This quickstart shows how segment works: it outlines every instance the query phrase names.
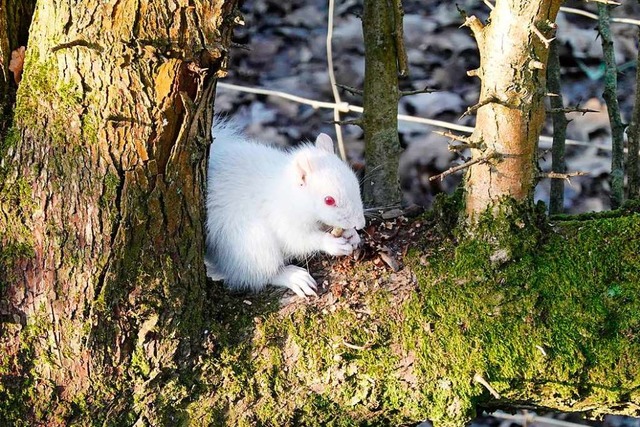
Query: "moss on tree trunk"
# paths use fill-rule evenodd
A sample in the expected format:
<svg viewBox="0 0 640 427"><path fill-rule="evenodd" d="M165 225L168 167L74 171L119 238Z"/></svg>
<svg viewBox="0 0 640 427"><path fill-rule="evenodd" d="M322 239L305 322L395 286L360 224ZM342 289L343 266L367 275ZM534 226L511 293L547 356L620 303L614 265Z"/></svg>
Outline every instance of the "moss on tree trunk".
<svg viewBox="0 0 640 427"><path fill-rule="evenodd" d="M99 422L115 425L132 424L137 420L154 425L165 425L180 412L180 403L186 396L188 365L185 361L201 331L205 274L203 264L203 200L207 149L212 118L211 105L216 72L221 69L233 24L235 1L188 4L152 1L133 2L57 1L38 2L30 34L24 73L18 92L11 135L3 141L1 174L5 179L0 195L0 242L1 342L3 347L1 392L6 398L0 417L10 423L25 419L48 425ZM11 383L17 381L24 385L23 395L10 395Z"/></svg>

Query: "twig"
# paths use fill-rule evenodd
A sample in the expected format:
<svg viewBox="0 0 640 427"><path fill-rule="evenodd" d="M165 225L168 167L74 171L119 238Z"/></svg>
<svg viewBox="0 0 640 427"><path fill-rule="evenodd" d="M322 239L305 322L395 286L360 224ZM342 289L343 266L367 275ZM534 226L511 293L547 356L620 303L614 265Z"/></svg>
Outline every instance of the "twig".
<svg viewBox="0 0 640 427"><path fill-rule="evenodd" d="M469 27L474 35L475 39L479 39L482 32L484 28L484 24L475 16L467 16L464 23L459 27Z"/></svg>
<svg viewBox="0 0 640 427"><path fill-rule="evenodd" d="M575 112L584 114L589 113L596 113L600 112L599 110L595 110L586 108L572 107L563 108L559 108L555 107L557 108L552 108L548 110L547 109L547 113L555 114L558 113L571 113Z"/></svg>
<svg viewBox="0 0 640 427"><path fill-rule="evenodd" d="M495 96L491 96L484 100L479 102L476 104L470 107L461 115L460 119L464 118L466 116L473 114L479 109L484 106L489 104L499 102L499 99L494 95Z"/></svg>
<svg viewBox="0 0 640 427"><path fill-rule="evenodd" d="M594 20L598 20L598 16L590 12L575 8L565 7L560 7L560 11L566 13L580 15ZM640 20L627 18L617 18L613 17L610 22L617 23L630 24L640 26Z"/></svg>
<svg viewBox="0 0 640 427"><path fill-rule="evenodd" d="M609 7L606 4L598 3L598 14L599 16L598 27L602 42L603 54L605 63L604 90L603 96L607 104L612 133L612 152L611 175L611 205L613 209L618 207L624 202L624 144L623 135L625 126L622 122L617 97L617 69L610 27Z"/></svg>
<svg viewBox="0 0 640 427"><path fill-rule="evenodd" d="M363 90L359 89L349 86L342 84L337 84L336 82L336 86L354 95L357 95L362 96L363 94Z"/></svg>
<svg viewBox="0 0 640 427"><path fill-rule="evenodd" d="M494 9L494 5L487 0L483 0L484 4L491 10L493 10Z"/></svg>
<svg viewBox="0 0 640 427"><path fill-rule="evenodd" d="M355 125L361 127L363 123L363 119L359 118L360 119L352 119L342 120L337 122L335 121L330 122L334 124L345 125Z"/></svg>
<svg viewBox="0 0 640 427"><path fill-rule="evenodd" d="M432 93L437 91L438 90L426 87L423 89L408 91L400 91L400 95L401 97L408 96L425 93Z"/></svg>
<svg viewBox="0 0 640 427"><path fill-rule="evenodd" d="M445 132L439 131L433 131L433 133L452 139L452 140L461 142L461 144L454 145L450 144L447 149L450 151L461 151L467 149L474 149L481 148L482 144L471 140L471 137L466 137L459 135L446 131Z"/></svg>
<svg viewBox="0 0 640 427"><path fill-rule="evenodd" d="M473 380L486 388L495 399L501 399L501 397L499 393L480 375L476 373L473 378Z"/></svg>
<svg viewBox="0 0 640 427"><path fill-rule="evenodd" d="M360 346L352 344L349 343L343 340L343 343L342 343L345 347L356 350L367 350L369 347L370 349L370 344L366 344L365 346Z"/></svg>
<svg viewBox="0 0 640 427"><path fill-rule="evenodd" d="M598 3L604 5L610 5L617 6L621 5L621 3L613 0L585 0L585 2L593 2Z"/></svg>
<svg viewBox="0 0 640 427"><path fill-rule="evenodd" d="M333 25L334 4L334 0L329 0L327 30L326 44L327 64L328 73L335 104L341 104L341 100L340 95L336 87L336 81L333 62L332 51ZM347 161L345 148L340 125L336 124L335 128L340 155L343 161ZM336 108L334 110L334 121L340 121L340 109Z"/></svg>
<svg viewBox="0 0 640 427"><path fill-rule="evenodd" d="M491 159L496 158L499 156L497 152L491 152L485 156L471 160L460 165L455 166L437 175L431 176L428 181L433 181L439 178L442 180L447 176L469 167L477 163L486 162Z"/></svg>
<svg viewBox="0 0 640 427"><path fill-rule="evenodd" d="M395 39L397 59L398 73L400 77L407 77L409 74L408 57L404 41L403 23L404 11L402 5L402 0L396 0L393 9L395 28Z"/></svg>
<svg viewBox="0 0 640 427"><path fill-rule="evenodd" d="M433 133L449 138L453 140L462 142L466 144L470 144L472 143L470 139L470 137L466 137L459 135L453 133L448 131L433 131Z"/></svg>
<svg viewBox="0 0 640 427"><path fill-rule="evenodd" d="M567 173L553 172L545 172L547 173L542 172L537 174L538 178L563 179L569 181L571 177L582 176L588 176L589 174L588 172L580 171L576 171Z"/></svg>
<svg viewBox="0 0 640 427"><path fill-rule="evenodd" d="M547 48L549 48L552 41L556 39L556 37L554 37L550 39L546 38L542 33L537 27L534 23L533 28L533 32L535 33L545 46Z"/></svg>

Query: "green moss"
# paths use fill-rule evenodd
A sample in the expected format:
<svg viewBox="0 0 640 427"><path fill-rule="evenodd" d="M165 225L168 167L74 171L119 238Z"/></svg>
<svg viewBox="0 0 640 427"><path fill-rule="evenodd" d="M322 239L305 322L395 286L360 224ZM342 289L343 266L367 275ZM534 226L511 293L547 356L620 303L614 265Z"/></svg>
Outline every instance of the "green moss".
<svg viewBox="0 0 640 427"><path fill-rule="evenodd" d="M214 351L208 354L203 366L198 399L189 407L190 419L197 417L203 403L209 411L208 423L215 425L396 425L429 419L438 425L460 425L474 416L478 405L491 407L493 399L485 388L473 380L478 374L505 398L569 411L628 401L640 382L640 363L634 355L640 354L640 214L580 222L564 222L544 233L528 228L538 217L508 229L495 240L488 239L490 222L481 224L487 232L456 245L456 236L441 237L434 252L431 246L413 250L408 260L418 280L418 290L400 301L383 289L372 290L354 304L323 308L304 304L281 313L265 303L246 305L236 296L225 297L212 326ZM491 259L497 244L510 248L510 256L499 262Z"/></svg>

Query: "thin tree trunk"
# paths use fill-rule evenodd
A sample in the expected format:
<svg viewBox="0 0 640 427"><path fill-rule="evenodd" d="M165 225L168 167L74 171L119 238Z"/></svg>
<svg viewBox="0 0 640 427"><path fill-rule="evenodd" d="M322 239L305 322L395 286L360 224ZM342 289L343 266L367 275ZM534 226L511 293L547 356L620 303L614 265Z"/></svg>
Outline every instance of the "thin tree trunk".
<svg viewBox="0 0 640 427"><path fill-rule="evenodd" d="M628 140L628 162L627 166L628 182L628 190L627 197L630 199L636 199L640 198L640 170L639 165L640 137L640 51L639 51L636 66L636 93L634 110L631 121L627 130Z"/></svg>
<svg viewBox="0 0 640 427"><path fill-rule="evenodd" d="M563 110L564 106L561 90L561 74L557 39L551 43L548 65L547 77L548 81L547 85L549 92L553 94L550 98L551 109L558 110L552 113L553 130L552 159L552 171L561 174L566 172L565 151L566 130L568 121ZM551 188L550 194L549 214L563 213L564 208L564 179L552 179L550 183Z"/></svg>
<svg viewBox="0 0 640 427"><path fill-rule="evenodd" d="M168 425L185 395L176 391L183 382L181 361L200 332L205 276L203 264L203 200L207 146L210 139L215 73L220 70L230 38L235 1L198 3L161 1L115 2L56 0L38 3L30 35L24 74L17 96L13 137L6 145L1 173L7 180L0 196L0 315L14 323L2 323L2 345L9 350L2 363L14 370L13 377L31 385L30 399L20 403L35 423L55 425L81 414L112 425L131 424L137 420L153 425Z"/></svg>
<svg viewBox="0 0 640 427"><path fill-rule="evenodd" d="M365 75L363 101L364 105L363 125L365 137L365 152L366 174L364 182L364 201L367 206L380 207L388 207L398 205L401 201L402 196L399 183L398 167L400 152L400 146L397 128L397 110L399 96L398 81L398 71L397 40L395 36L396 20L394 9L395 2L389 2L385 0L365 0L363 14L363 31L365 43Z"/></svg>
<svg viewBox="0 0 640 427"><path fill-rule="evenodd" d="M599 19L598 22L598 27L602 43L603 53L605 64L605 79L603 96L606 102L612 133L612 154L611 177L611 207L615 209L619 207L624 201L624 143L623 136L625 127L621 120L619 105L617 98L617 67L614 54L613 43L610 31L610 17L608 5L599 3L598 8Z"/></svg>
<svg viewBox="0 0 640 427"><path fill-rule="evenodd" d="M480 68L468 72L481 78L481 90L479 103L469 109L469 113L477 112L476 128L471 137L472 142L482 144L483 149L472 149L472 160L479 161L470 167L466 177L466 215L472 219L487 209L495 207L505 198L512 198L518 201L531 201L536 177L536 155L537 143L545 117L543 101L546 85L545 69L549 50L548 42L561 0L546 0L538 2L524 2L513 0L498 0L490 16L490 23L485 25L475 17L467 18L466 25L471 28L478 44L481 61Z"/></svg>

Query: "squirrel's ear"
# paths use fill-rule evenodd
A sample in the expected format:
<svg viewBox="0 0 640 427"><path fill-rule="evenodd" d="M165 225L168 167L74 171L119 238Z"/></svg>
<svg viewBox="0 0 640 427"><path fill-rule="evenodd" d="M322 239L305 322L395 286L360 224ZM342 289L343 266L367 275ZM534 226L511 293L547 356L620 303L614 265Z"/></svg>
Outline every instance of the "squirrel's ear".
<svg viewBox="0 0 640 427"><path fill-rule="evenodd" d="M312 161L308 153L304 151L300 151L295 155L294 160L294 165L296 180L298 185L302 186L306 185L307 177L313 171Z"/></svg>
<svg viewBox="0 0 640 427"><path fill-rule="evenodd" d="M315 141L315 146L320 149L327 152L334 154L334 145L332 140L330 136L324 133L320 133L317 137Z"/></svg>

